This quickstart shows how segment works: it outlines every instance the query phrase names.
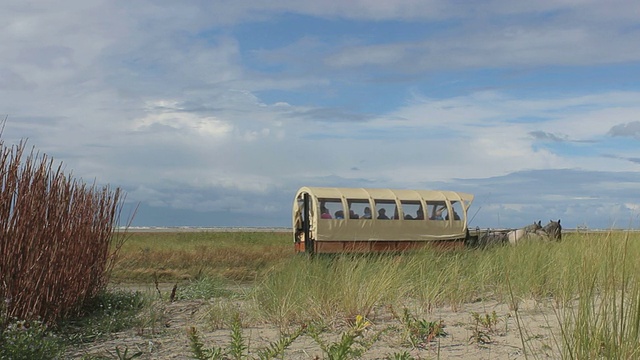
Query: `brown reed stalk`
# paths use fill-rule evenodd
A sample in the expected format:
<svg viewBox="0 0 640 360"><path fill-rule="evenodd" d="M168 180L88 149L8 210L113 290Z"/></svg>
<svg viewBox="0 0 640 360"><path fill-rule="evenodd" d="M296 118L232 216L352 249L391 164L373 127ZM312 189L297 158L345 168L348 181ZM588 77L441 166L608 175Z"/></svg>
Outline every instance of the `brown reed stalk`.
<svg viewBox="0 0 640 360"><path fill-rule="evenodd" d="M90 186L63 173L61 165L54 169L52 159L33 150L25 157L25 142L8 148L0 139L0 297L3 301L0 311L4 312L4 318L32 319L37 318L50 323L66 316L77 314L85 301L95 296L107 285L108 273L119 246L112 250L111 243L116 223L119 219L121 192L119 188Z"/></svg>

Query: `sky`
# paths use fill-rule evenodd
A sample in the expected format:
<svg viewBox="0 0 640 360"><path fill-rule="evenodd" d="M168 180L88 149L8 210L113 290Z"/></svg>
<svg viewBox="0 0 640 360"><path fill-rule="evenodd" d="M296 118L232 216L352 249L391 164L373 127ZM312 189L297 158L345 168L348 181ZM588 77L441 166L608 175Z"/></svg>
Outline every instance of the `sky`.
<svg viewBox="0 0 640 360"><path fill-rule="evenodd" d="M62 164L65 171L86 182L121 188L125 194L121 218L132 219L132 226L240 226L289 227L294 193L303 186L454 190L476 195L469 212L471 227L520 227L539 220L561 219L564 228L640 228L640 2L587 0L489 1L432 0L248 1L90 0L44 1L4 0L0 5L0 115L7 118L2 137L6 145L23 141Z"/></svg>

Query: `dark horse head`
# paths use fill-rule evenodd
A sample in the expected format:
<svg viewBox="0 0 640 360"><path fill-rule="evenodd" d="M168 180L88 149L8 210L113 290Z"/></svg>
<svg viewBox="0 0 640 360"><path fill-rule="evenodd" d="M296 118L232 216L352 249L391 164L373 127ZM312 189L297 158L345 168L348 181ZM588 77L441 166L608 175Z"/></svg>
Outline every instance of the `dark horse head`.
<svg viewBox="0 0 640 360"><path fill-rule="evenodd" d="M524 233L534 233L542 229L541 220L537 222L534 221L533 224L529 224L522 229L526 232Z"/></svg>
<svg viewBox="0 0 640 360"><path fill-rule="evenodd" d="M550 238L558 241L561 240L562 234L562 227L560 223L560 219L558 219L558 221L549 220L551 221L541 229L550 237Z"/></svg>

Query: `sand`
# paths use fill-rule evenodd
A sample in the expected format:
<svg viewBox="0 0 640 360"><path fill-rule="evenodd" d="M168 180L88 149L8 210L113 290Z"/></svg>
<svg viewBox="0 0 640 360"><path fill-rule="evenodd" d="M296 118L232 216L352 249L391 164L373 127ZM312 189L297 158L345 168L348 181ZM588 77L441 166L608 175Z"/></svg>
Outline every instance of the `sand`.
<svg viewBox="0 0 640 360"><path fill-rule="evenodd" d="M551 302L544 303L528 300L519 302L517 312L507 305L493 301L481 301L461 305L454 309L449 306L427 310L414 307L409 310L415 318L430 321L442 321L446 335L413 346L409 343L406 327L394 312L387 308L376 309L369 317L370 325L363 334L364 339L369 339L382 332L380 338L363 354L362 359L400 359L399 354L408 353L415 359L505 359L544 358L560 358L561 349L557 316ZM143 353L138 359L193 359L186 330L195 326L205 347L226 347L230 341L230 329L214 329L208 313L216 302L225 300L196 301L158 302L154 311L140 316L159 319L136 328L113 335L109 338L72 350L67 354L69 358L80 358L85 355L114 357L116 346L122 351L127 347L129 355L139 351ZM243 319L243 336L248 346L248 359L258 358L257 350L279 339L280 331L276 325ZM294 341L285 353L284 359L327 359L319 344L308 335L302 335ZM335 325L321 335L326 344L336 343L347 328L347 323ZM488 317L496 320L489 324L476 320Z"/></svg>

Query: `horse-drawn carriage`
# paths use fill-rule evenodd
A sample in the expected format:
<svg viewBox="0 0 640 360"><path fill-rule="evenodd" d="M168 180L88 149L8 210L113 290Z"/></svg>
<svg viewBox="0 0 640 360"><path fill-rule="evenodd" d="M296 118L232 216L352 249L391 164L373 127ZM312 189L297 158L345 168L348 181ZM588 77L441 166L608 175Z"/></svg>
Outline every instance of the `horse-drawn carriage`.
<svg viewBox="0 0 640 360"><path fill-rule="evenodd" d="M475 196L464 192L425 190L406 190L357 188L301 187L297 192L293 204L292 218L295 252L321 253L357 252L362 253L412 250L428 245L444 248L458 248L467 245L481 244L489 239L478 229L468 230L468 210Z"/></svg>

